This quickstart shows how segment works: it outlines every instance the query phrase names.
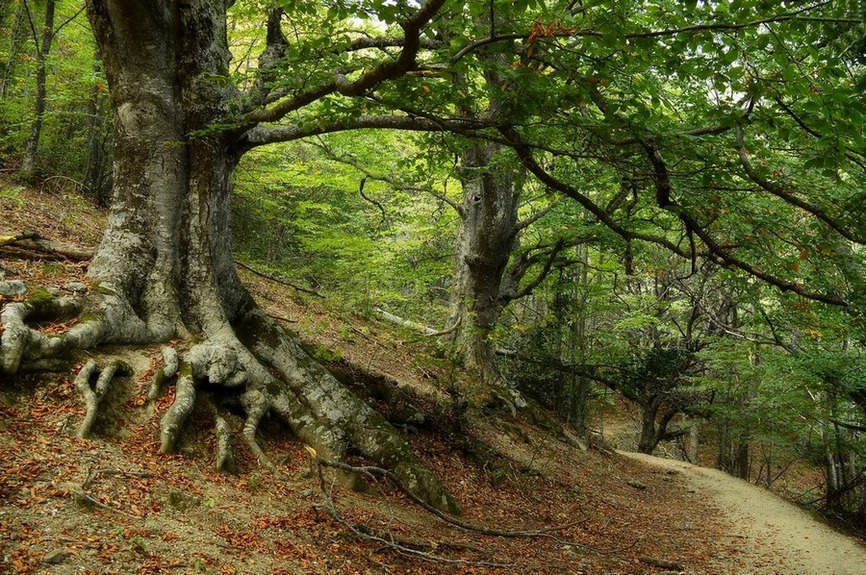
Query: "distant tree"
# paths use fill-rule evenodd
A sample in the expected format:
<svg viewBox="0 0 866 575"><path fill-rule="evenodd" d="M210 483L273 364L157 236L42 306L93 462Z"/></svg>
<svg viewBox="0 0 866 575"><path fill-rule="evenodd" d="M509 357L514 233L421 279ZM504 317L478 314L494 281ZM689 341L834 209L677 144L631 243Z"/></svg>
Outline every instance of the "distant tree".
<svg viewBox="0 0 866 575"><path fill-rule="evenodd" d="M25 154L21 166L21 174L24 179L29 180L34 176L40 139L41 139L47 97L46 80L46 62L52 46L55 35L55 16L56 0L46 0L44 20L41 37L35 37L37 31L33 29L36 54L36 90L34 104L34 117L25 147ZM23 0L23 5L28 14L28 18L32 18L28 7L27 0Z"/></svg>

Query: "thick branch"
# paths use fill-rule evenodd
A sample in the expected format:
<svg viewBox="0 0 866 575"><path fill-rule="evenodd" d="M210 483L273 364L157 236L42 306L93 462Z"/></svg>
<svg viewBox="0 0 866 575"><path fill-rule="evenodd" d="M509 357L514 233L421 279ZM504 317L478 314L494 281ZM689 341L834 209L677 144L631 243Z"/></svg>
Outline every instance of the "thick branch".
<svg viewBox="0 0 866 575"><path fill-rule="evenodd" d="M253 111L244 118L243 124L250 126L263 122L276 122L288 114L328 95L338 93L347 96L360 96L387 80L401 77L415 67L417 54L421 46L421 32L423 28L444 4L446 0L427 0L408 20L401 25L404 31L404 38L402 50L396 60L384 61L354 81L350 81L338 71L332 81L265 109Z"/></svg>
<svg viewBox="0 0 866 575"><path fill-rule="evenodd" d="M522 142L517 132L510 128L504 128L502 131L525 167L543 183L552 189L556 190L573 199L595 216L599 221L624 239L640 240L659 245L684 258L689 258L688 254L675 244L663 237L646 234L627 229L617 222L600 206L570 185L557 179L540 166L535 159L531 147Z"/></svg>
<svg viewBox="0 0 866 575"><path fill-rule="evenodd" d="M855 233L834 218L830 217L820 206L809 202L787 191L782 187L762 177L754 168L750 161L749 156L744 144L744 129L739 123L736 127L736 135L740 162L745 172L750 179L764 190L781 199L788 204L798 207L819 219L845 238L855 243L866 244L866 238Z"/></svg>
<svg viewBox="0 0 866 575"><path fill-rule="evenodd" d="M843 306L850 305L844 299L834 294L827 294L810 291L803 284L783 279L740 259L716 242L709 232L700 225L694 218L671 199L671 185L669 172L666 164L654 144L645 141L641 143L653 167L652 179L656 189L656 196L659 207L676 215L684 224L687 230L699 237L706 246L712 257L716 258L728 267L739 269L783 291L789 291L810 299L834 305Z"/></svg>
<svg viewBox="0 0 866 575"><path fill-rule="evenodd" d="M248 150L256 147L273 143L293 141L313 136L345 131L368 129L380 129L435 132L446 131L464 132L478 129L485 126L478 122L460 119L426 119L408 115L404 116L391 115L363 116L351 119L340 119L302 127L297 125L275 126L259 126L248 131L238 144L241 150Z"/></svg>

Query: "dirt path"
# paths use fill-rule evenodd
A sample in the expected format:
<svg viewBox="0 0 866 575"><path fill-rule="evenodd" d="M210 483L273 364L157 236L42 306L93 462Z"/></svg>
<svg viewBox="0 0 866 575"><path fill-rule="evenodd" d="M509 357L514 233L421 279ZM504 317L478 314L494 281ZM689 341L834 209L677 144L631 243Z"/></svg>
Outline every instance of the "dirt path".
<svg viewBox="0 0 866 575"><path fill-rule="evenodd" d="M743 552L717 557L717 573L736 574L830 575L863 575L866 571L866 548L854 539L839 533L824 525L796 506L763 489L714 469L699 467L684 462L633 453L622 453L627 456L656 466L679 471L696 492L711 499L730 523L729 531L722 536L733 538L735 547L741 547Z"/></svg>

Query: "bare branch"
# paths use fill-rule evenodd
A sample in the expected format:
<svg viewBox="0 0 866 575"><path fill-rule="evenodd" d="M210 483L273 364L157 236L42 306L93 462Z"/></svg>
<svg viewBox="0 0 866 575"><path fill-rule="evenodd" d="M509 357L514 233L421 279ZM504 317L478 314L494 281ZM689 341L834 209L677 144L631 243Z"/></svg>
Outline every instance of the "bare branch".
<svg viewBox="0 0 866 575"><path fill-rule="evenodd" d="M340 156L324 143L320 141L314 145L324 151L329 158L333 160L350 166L357 170L365 175L365 179L369 179L386 183L397 190L412 192L420 192L425 193L447 204L459 214L463 211L461 206L446 195L440 193L427 186L407 185L392 177L374 173L372 172L359 162L350 156ZM363 198L363 187L361 191ZM373 202L365 197L369 201Z"/></svg>

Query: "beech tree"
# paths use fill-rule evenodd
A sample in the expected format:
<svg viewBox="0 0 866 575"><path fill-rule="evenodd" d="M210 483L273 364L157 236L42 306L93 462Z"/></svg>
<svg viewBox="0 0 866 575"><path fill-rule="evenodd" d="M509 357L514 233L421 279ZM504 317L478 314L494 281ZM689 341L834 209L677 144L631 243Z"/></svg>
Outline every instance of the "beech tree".
<svg viewBox="0 0 866 575"><path fill-rule="evenodd" d="M340 458L350 445L379 464L393 470L407 486L434 506L453 512L459 508L428 470L419 464L404 441L379 414L347 391L332 375L302 350L299 342L260 310L238 279L232 257L230 210L231 174L242 154L257 146L330 131L368 127L442 129L406 115L312 116L317 122L276 123L332 95L351 99L371 94L382 83L413 71L430 22L446 2L430 0L417 7L392 8L390 19L403 34L395 36L345 35L345 43L313 46L331 63L361 49L375 54L322 71L315 60L303 79L288 74L286 83L279 82L295 56L280 28L285 11L275 8L268 17L267 46L260 59L257 77L245 91L230 80L226 22L231 1L161 1L91 0L86 7L108 78L114 119L114 195L108 227L88 272L94 289L85 300L45 297L6 306L3 312L2 371L10 374L34 360L108 343L139 344L183 339L190 342L181 352L165 347L161 380L176 378L176 399L161 421L161 450L172 452L181 426L194 405L197 385L222 386L236 391L248 416L242 435L264 463L267 457L255 443L256 426L267 411L279 416L322 456ZM46 336L26 323L45 315L79 315L80 321L61 336ZM352 15L338 6L330 14L317 5L289 3L297 17L319 16L328 27ZM87 364L78 378L89 384L98 380L96 394L102 393L115 368ZM228 440L220 439L219 466L229 461ZM386 14L386 3L375 3Z"/></svg>

